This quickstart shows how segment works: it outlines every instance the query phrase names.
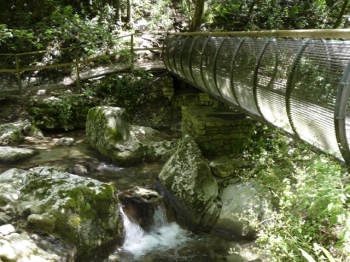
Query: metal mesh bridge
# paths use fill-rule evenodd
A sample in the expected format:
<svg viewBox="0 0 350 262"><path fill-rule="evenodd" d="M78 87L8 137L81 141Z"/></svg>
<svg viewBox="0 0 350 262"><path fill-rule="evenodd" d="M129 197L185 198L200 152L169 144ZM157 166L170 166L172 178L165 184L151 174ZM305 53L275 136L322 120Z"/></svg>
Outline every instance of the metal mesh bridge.
<svg viewBox="0 0 350 262"><path fill-rule="evenodd" d="M344 40L326 40L321 38L255 37L244 37L242 33L235 36L176 34L167 34L163 48L163 57L165 65L169 71L219 100L236 107L253 118L283 130L333 155L350 163L350 105L349 101L350 67L350 41Z"/></svg>

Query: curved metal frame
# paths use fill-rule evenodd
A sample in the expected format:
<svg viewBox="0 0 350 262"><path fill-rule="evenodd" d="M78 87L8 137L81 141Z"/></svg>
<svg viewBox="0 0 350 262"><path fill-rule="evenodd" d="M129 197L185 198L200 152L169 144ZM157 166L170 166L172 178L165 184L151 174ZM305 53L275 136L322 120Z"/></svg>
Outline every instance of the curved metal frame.
<svg viewBox="0 0 350 262"><path fill-rule="evenodd" d="M349 97L350 91L350 61L342 77L341 81L339 85L336 101L334 115L334 120L336 135L337 140L339 148L343 156L344 160L348 163L350 163L350 153L349 144L347 139L346 126L346 111L348 104Z"/></svg>
<svg viewBox="0 0 350 262"><path fill-rule="evenodd" d="M195 84L196 83L195 79L193 75L192 65L192 61L191 56L193 48L195 44L199 37L198 35L197 37L195 37L190 47L189 56L190 56L189 59L189 64L190 74L192 78L192 80Z"/></svg>
<svg viewBox="0 0 350 262"><path fill-rule="evenodd" d="M237 97L237 95L235 89L233 80L234 64L236 60L237 55L241 47L246 40L247 38L245 37L243 38L242 38L237 46L235 51L231 62L230 74L231 78L230 76L231 89L235 99L237 103L240 107L242 107Z"/></svg>
<svg viewBox="0 0 350 262"><path fill-rule="evenodd" d="M181 58L180 64L183 76L185 77L185 73L183 65L183 56L182 58L183 54L183 50L185 45L182 45L180 52L180 60ZM185 37L184 42L188 39L190 38L190 36L186 36L188 37Z"/></svg>
<svg viewBox="0 0 350 262"><path fill-rule="evenodd" d="M223 44L226 39L227 38L222 38L219 44L219 45L216 50L215 55L213 74L215 87L218 92L218 93L224 100L223 93L222 95L221 91L218 86L217 81L217 65L218 53L219 53L221 48Z"/></svg>
<svg viewBox="0 0 350 262"><path fill-rule="evenodd" d="M204 88L202 85L202 88L208 91L210 91L210 89L208 89L206 85L204 80L202 67L203 61L203 54L207 44L208 44L210 38L206 38L205 42L201 51L200 66L200 73L202 80L203 84L204 82ZM199 86L200 86L197 82L196 84Z"/></svg>
<svg viewBox="0 0 350 262"><path fill-rule="evenodd" d="M267 121L267 120L261 110L257 96L257 92L258 74L258 69L259 69L262 58L268 46L275 38L269 38L265 43L260 52L257 59L254 70L253 77L253 88L254 100L259 113L264 120Z"/></svg>
<svg viewBox="0 0 350 262"><path fill-rule="evenodd" d="M172 69L177 73L175 74L179 75L178 72L179 71L177 67L175 54L177 53L175 51L176 49L180 38L182 38L182 36L179 36L176 41L175 43L173 56L174 62L174 67L176 68Z"/></svg>
<svg viewBox="0 0 350 262"><path fill-rule="evenodd" d="M193 36L174 36L176 39L171 40L167 34L166 45L163 49L163 59L168 69L174 72L182 72L185 77L192 78L188 81L204 91L216 96L218 100L227 102L227 98L223 94L218 83L217 69L218 65L218 57L227 38L222 38L215 50L215 57L209 60L215 64L211 68L214 81L207 84L204 77L203 66L204 52L208 45L210 37L200 42L202 46L201 50L196 51L196 56L193 56L193 49L198 40L202 36L197 35L192 41L188 55L188 65L183 63L184 49L183 43ZM331 92L332 99L327 102L334 110L334 117L333 115L334 125L335 136L331 137L333 141L337 141L339 149L334 149L334 145L332 141L333 150L338 158L340 157L339 150L346 162L350 165L350 112L348 117L349 121L347 122L347 113L350 94L350 61L347 65L342 62L339 64L344 72L338 87L336 96ZM228 101L231 105L236 105L244 112L257 119L262 122L269 123L260 106L258 85L259 71L265 54L271 44L277 44L274 37L267 39L259 51L257 59L253 68L252 84L252 88L254 99L250 106L253 107L254 103L261 117L255 115L240 104L234 82L235 74L235 65L239 52L247 38L246 36L233 44L234 52L230 62L229 77L232 100ZM287 74L287 82L285 88L285 108L289 123L294 135L299 138L304 136L295 124L296 118L292 110L294 107L292 100L298 81L296 73L302 61L301 59L314 39L310 39L301 41L299 46L294 45L297 50ZM328 73L332 69L333 53L327 41L320 39L325 46L326 52L323 56L326 61L326 69L327 77L331 77ZM279 63L278 59L278 54L276 50L270 51L277 56L272 67L269 75L270 79L265 83L269 86L275 81ZM182 42L180 53L180 71L176 62L175 55L178 45ZM195 78L192 66L193 57L197 59L199 72ZM169 53L170 43L175 43L173 54ZM189 66L189 73L184 74L184 68ZM170 61L171 55L174 60L174 69ZM323 150L327 150L327 146L320 146ZM350 43L345 50L350 50ZM211 85L209 89L209 84L215 85L215 90ZM347 135L347 124L349 125L349 130ZM329 104L330 101L334 101L334 104ZM332 135L328 132L329 137ZM180 40L180 37L185 38Z"/></svg>
<svg viewBox="0 0 350 262"><path fill-rule="evenodd" d="M294 78L295 80L294 73L300 60L300 59L308 45L312 40L312 38L311 38L306 41L303 41L296 54L293 61L290 69L288 73L288 77L286 87L286 108L289 121L289 122L294 134L299 138L301 138L296 130L291 114L291 109L290 100L292 92L294 88Z"/></svg>

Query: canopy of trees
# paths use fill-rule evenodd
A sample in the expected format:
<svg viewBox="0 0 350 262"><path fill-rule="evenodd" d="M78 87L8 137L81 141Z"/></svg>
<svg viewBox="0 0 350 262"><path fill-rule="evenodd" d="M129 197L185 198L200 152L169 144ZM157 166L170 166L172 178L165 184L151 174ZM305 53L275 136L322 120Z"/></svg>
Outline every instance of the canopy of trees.
<svg viewBox="0 0 350 262"><path fill-rule="evenodd" d="M111 38L111 34L117 34L122 30L137 30L138 21L146 21L148 30L164 31L168 30L187 31L209 30L214 31L229 31L281 29L328 28L343 28L348 26L349 0L245 0L141 0L14 0L10 1L0 0L0 52L26 52L45 48L50 45L62 47L88 43L92 43Z"/></svg>

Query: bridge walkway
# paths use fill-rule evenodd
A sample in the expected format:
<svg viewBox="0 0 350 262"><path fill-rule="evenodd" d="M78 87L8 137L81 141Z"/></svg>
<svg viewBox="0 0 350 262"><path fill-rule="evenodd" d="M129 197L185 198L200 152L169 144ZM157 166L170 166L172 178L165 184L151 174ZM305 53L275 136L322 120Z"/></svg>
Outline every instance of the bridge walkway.
<svg viewBox="0 0 350 262"><path fill-rule="evenodd" d="M219 100L239 109L254 118L269 125L280 129L311 144L316 147L350 163L350 103L349 98L350 86L350 35L350 30L304 30L293 35L277 31L255 32L207 33L168 33L163 48L163 57L164 63L168 70L176 76L188 82Z"/></svg>

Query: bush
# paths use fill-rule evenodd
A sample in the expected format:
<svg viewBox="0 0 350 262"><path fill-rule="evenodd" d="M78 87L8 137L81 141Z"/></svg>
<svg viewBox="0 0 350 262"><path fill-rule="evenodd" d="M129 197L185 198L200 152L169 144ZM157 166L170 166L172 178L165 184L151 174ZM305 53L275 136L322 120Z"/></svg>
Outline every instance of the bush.
<svg viewBox="0 0 350 262"><path fill-rule="evenodd" d="M305 256L309 255L319 261L330 261L324 250L335 260L343 261L350 253L350 219L349 214L350 200L350 186L347 182L347 172L344 165L326 155L313 153L305 143L294 141L263 126L258 137L257 143L253 143L246 153L246 157L252 160L255 164L255 170L254 175L257 180L268 187L275 198L276 209L272 219L260 225L260 231L257 240L261 247L261 252L267 254L270 261L305 261Z"/></svg>

